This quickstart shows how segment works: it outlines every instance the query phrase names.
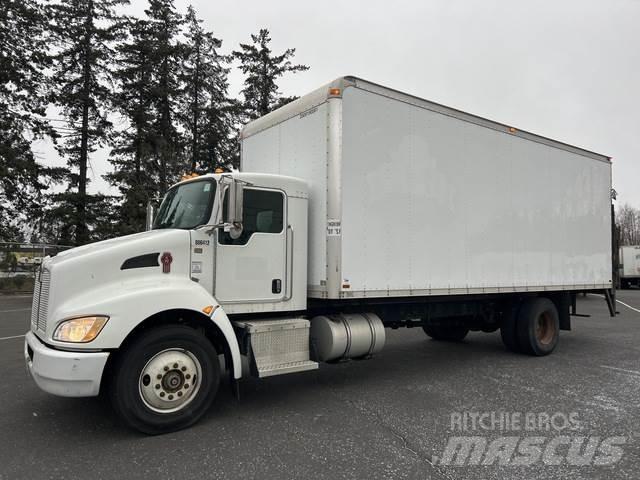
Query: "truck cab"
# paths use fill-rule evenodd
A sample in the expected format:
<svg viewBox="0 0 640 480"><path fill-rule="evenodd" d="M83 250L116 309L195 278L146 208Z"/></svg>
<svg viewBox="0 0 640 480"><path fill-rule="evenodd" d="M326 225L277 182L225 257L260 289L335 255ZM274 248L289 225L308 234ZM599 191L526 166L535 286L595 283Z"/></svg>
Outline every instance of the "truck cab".
<svg viewBox="0 0 640 480"><path fill-rule="evenodd" d="M193 387L205 388L203 384L189 384L186 376L207 381L217 389L220 374L214 360L223 355L233 382L242 376L240 334L247 326L241 323L233 325L228 316L261 313L271 316L306 309L307 189L305 182L288 176L265 174L226 173L190 177L173 186L164 197L150 231L78 247L44 259L38 273L32 306L31 329L26 335L25 356L30 372L42 390L62 396L93 396L108 386L120 411L135 409L121 391L151 388L138 404L138 410L150 409L154 412L179 414L198 396ZM114 353L127 351L135 354L147 347L148 332L157 328L168 330L159 343L186 334L182 347L167 349L164 355L139 360ZM142 420L134 414L126 421L150 433L184 425L184 418L175 422ZM141 362L146 363L138 379L122 379L118 373ZM308 334L308 324L294 318L287 326L299 326ZM316 368L318 363L308 361L308 347L304 367ZM205 363L211 363L209 378L205 379ZM191 411L186 417L190 423L196 418ZM192 339L194 331L203 334L200 339Z"/></svg>

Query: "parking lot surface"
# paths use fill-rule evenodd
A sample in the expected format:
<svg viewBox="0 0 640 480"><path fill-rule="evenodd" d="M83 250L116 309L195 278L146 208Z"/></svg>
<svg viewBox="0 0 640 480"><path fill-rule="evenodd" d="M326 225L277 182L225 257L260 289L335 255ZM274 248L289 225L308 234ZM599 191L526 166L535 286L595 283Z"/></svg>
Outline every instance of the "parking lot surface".
<svg viewBox="0 0 640 480"><path fill-rule="evenodd" d="M40 391L26 373L23 356L23 335L28 328L31 299L25 296L0 296L0 361L3 367L0 394L0 479L145 478L275 478L355 478L486 479L511 478L640 478L640 290L618 291L618 317L609 318L604 300L594 295L579 298L578 311L591 317L573 317L571 332L561 332L560 344L552 356L537 358L506 352L497 333L471 333L463 343L442 343L431 340L419 329L387 330L386 348L374 359L321 366L318 371L241 382L242 400L236 401L228 388L222 387L211 411L200 423L185 431L150 438L124 428L112 414L109 404L102 398L77 399L59 398ZM524 456L523 443L539 437L543 452L538 458ZM470 440L473 449L461 452ZM472 422L482 414L485 421ZM526 430L525 419L533 420Z"/></svg>

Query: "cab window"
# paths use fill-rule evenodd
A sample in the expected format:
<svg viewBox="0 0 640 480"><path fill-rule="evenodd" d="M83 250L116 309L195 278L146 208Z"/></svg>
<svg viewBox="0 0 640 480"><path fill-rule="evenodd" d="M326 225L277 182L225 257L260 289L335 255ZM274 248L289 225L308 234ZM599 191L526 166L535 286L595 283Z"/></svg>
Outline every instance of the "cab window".
<svg viewBox="0 0 640 480"><path fill-rule="evenodd" d="M219 229L218 238L220 244L229 245L245 245L254 233L280 234L283 230L284 224L284 196L282 192L252 189L245 187L243 193L243 231L239 238L233 240L229 234ZM225 196L224 205L225 210L228 197L228 192Z"/></svg>

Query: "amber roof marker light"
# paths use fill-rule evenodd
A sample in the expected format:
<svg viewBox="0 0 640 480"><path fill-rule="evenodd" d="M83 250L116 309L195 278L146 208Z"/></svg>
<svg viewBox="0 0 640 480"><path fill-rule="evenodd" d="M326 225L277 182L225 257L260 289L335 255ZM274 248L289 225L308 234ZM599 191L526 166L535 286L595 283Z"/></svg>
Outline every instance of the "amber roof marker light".
<svg viewBox="0 0 640 480"><path fill-rule="evenodd" d="M342 93L342 90L339 88L329 88L328 95L329 93L329 97L340 97Z"/></svg>

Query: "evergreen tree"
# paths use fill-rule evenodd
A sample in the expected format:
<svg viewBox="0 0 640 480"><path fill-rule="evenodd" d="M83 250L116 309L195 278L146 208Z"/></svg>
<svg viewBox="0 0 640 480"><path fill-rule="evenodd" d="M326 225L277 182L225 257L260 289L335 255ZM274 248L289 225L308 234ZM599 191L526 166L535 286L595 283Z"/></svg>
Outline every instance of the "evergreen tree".
<svg viewBox="0 0 640 480"><path fill-rule="evenodd" d="M251 35L252 44L240 44L240 50L232 52L234 56L240 63L240 69L246 76L242 93L244 99L243 106L245 116L250 120L258 118L283 105L295 99L295 97L283 97L279 91L276 81L285 74L308 70L309 66L301 65L294 65L291 61L295 54L295 49L291 48L278 55L273 54L269 46L271 40L268 29L261 29L257 35Z"/></svg>
<svg viewBox="0 0 640 480"><path fill-rule="evenodd" d="M176 127L176 118L178 114L178 101L180 93L180 83L179 76L183 51L183 44L178 40L184 21L183 17L176 11L172 0L149 0L149 8L145 11L149 24L151 56L151 61L155 68L155 72L152 80L151 99L154 111L154 117L152 140L153 155L157 163L158 173L159 193L164 194L170 184L177 179L180 172L185 170L181 159L182 141L181 136Z"/></svg>
<svg viewBox="0 0 640 480"><path fill-rule="evenodd" d="M191 5L185 18L187 26L184 61L181 76L183 84L181 121L186 134L189 165L187 169L192 172L213 172L215 168L229 163L233 146L233 121L232 116L234 104L227 96L228 86L227 76L230 69L224 67L231 59L219 54L218 49L222 46L222 41L203 29L194 9Z"/></svg>
<svg viewBox="0 0 640 480"><path fill-rule="evenodd" d="M57 84L56 101L67 121L70 132L59 146L59 153L67 159L68 168L66 178L68 185L66 192L54 196L55 206L51 214L53 218L58 217L64 225L61 241L82 244L97 236L93 232L101 208L104 208L105 196L87 194L89 155L105 143L111 124L107 116L107 109L112 99L110 61L114 54L113 43L119 39L120 19L115 12L116 8L129 2L125 0L61 0L54 7L54 29L58 51L54 57L54 79Z"/></svg>
<svg viewBox="0 0 640 480"><path fill-rule="evenodd" d="M47 54L46 7L32 0L0 0L0 241L19 240L27 233L24 226L33 227L34 219L38 218L42 200L42 193L47 187L52 171L39 165L31 148L30 140L54 133L44 118L47 103L48 83L44 73L49 64L49 58Z"/></svg>
<svg viewBox="0 0 640 480"><path fill-rule="evenodd" d="M154 103L152 82L155 68L152 58L153 53L150 26L146 20L129 19L128 25L129 38L118 45L117 66L115 73L117 91L115 98L115 105L119 114L127 121L125 127L113 135L110 161L115 170L104 177L121 191L121 200L118 211L119 222L118 227L118 234L126 234L138 232L144 229L146 217L145 206L159 192L159 171L152 159L154 148L153 111Z"/></svg>

